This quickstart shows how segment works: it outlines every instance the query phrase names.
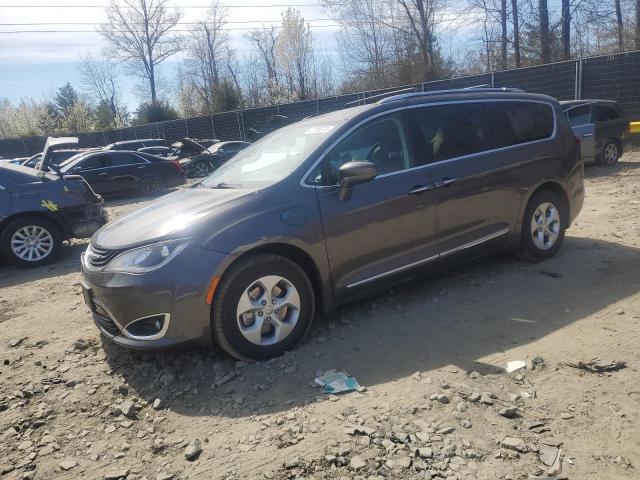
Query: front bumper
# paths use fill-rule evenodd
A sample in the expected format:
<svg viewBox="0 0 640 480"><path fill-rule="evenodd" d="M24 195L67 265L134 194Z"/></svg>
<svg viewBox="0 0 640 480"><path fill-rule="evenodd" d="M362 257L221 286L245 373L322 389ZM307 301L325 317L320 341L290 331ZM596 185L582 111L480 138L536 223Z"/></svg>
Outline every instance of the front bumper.
<svg viewBox="0 0 640 480"><path fill-rule="evenodd" d="M62 212L68 236L74 238L89 238L100 228L108 222L108 215L104 207L104 199L97 203L88 204L83 206L64 209Z"/></svg>
<svg viewBox="0 0 640 480"><path fill-rule="evenodd" d="M94 321L102 333L118 344L129 348L151 349L190 344L212 346L210 323L210 306L206 301L207 290L213 277L221 274L234 257L226 254L189 246L166 265L157 270L143 274L112 273L94 269L87 265L83 253L82 264L82 281L85 298L91 309ZM161 316L165 319L161 331L144 338L127 331L138 321L148 317L154 318Z"/></svg>

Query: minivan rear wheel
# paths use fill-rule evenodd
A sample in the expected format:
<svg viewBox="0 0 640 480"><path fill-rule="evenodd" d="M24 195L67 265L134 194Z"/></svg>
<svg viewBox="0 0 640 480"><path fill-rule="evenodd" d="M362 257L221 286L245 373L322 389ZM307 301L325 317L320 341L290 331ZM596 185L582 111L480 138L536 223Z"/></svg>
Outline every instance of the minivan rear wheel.
<svg viewBox="0 0 640 480"><path fill-rule="evenodd" d="M281 355L295 347L307 333L311 325L315 310L315 297L311 283L307 275L297 264L282 256L270 254L253 254L236 261L223 276L214 298L212 312L212 328L215 341L229 354L241 360L263 360Z"/></svg>
<svg viewBox="0 0 640 480"><path fill-rule="evenodd" d="M532 196L525 211L522 228L522 238L520 256L526 260L538 261L554 256L561 247L563 240L568 218L565 203L555 192L548 190L542 190Z"/></svg>

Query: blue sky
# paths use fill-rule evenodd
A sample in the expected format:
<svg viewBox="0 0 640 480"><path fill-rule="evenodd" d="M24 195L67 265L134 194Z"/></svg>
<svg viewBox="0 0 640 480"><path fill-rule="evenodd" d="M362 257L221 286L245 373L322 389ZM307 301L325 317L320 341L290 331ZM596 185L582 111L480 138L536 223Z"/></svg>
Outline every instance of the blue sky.
<svg viewBox="0 0 640 480"><path fill-rule="evenodd" d="M94 25L8 25L0 26L0 31L31 30L92 30L87 33L20 33L12 34L0 33L0 64L2 68L0 79L0 97L6 97L15 102L25 97L43 98L50 97L56 88L69 81L81 91L82 87L78 65L80 56L88 52L99 54L106 45L104 39L94 30ZM315 36L318 50L326 55L336 55L335 28L312 28L316 26L336 23L327 19L330 15L319 6L319 0L227 0L229 27L246 28L279 23L282 7L258 7L267 4L305 4L297 7L310 23ZM83 22L95 24L105 20L105 8L85 8L86 5L108 6L108 0L0 0L0 24L49 23L72 23ZM196 6L208 7L211 0L173 0L170 4L181 9L184 15L182 22L200 21L206 13L206 8L190 8ZM122 83L125 91L124 100L132 110L140 100L133 94L134 78L123 76ZM231 45L240 56L249 49L243 31L231 31ZM444 41L446 49L453 45L464 48L460 31L470 26L462 25L453 30L449 29ZM181 58L177 54L160 67L165 78L171 81L175 74L175 68ZM41 8L11 8L1 5L41 5ZM60 4L78 6L73 8L54 8ZM232 23L249 21L254 23ZM448 0L455 3L459 0Z"/></svg>
<svg viewBox="0 0 640 480"><path fill-rule="evenodd" d="M81 91L82 87L78 65L80 56L87 52L100 53L106 45L104 39L96 32L83 33L36 33L0 34L0 64L2 68L0 79L0 97L6 97L15 102L25 97L41 98L50 94L68 80ZM104 8L81 8L82 5L108 5L108 0L0 0L0 23L74 23L78 22L97 23L105 20ZM259 0L225 1L229 8L229 22L251 21L256 23L228 25L235 28L255 27L279 22L282 7L256 8L241 8L234 5L261 5L267 2ZM189 6L208 6L211 2L207 0L175 0L170 4L182 9L184 22L201 20L207 8L189 8ZM94 30L93 25L0 25L0 31L31 30ZM329 54L335 54L334 28L320 28L315 30L319 50ZM125 92L125 102L133 109L139 100L132 91L137 79L123 75L122 81ZM319 5L298 7L306 19L329 18ZM246 31L231 31L232 46L241 55L248 47L244 35ZM161 65L161 72L167 80L172 80L180 57L176 56ZM317 0L280 0L269 2L275 4L318 4ZM6 5L51 5L43 8L12 8L2 7L2 2ZM78 8L54 8L60 5L78 5ZM311 22L311 26L330 23L326 22Z"/></svg>

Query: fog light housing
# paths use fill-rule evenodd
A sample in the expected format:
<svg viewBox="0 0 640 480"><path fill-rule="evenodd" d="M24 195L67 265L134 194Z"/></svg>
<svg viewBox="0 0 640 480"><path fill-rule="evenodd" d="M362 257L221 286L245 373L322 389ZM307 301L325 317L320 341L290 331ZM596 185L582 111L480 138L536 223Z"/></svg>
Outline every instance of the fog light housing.
<svg viewBox="0 0 640 480"><path fill-rule="evenodd" d="M168 326L169 318L169 314L157 314L137 319L130 323L125 327L125 331L130 338L144 340L151 340L159 338L163 336Z"/></svg>

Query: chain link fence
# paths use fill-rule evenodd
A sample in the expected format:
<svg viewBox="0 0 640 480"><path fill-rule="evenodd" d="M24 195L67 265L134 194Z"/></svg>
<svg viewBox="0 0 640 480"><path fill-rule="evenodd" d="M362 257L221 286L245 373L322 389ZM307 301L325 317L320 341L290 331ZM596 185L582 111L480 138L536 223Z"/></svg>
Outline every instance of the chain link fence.
<svg viewBox="0 0 640 480"><path fill-rule="evenodd" d="M517 87L529 92L546 94L561 100L588 98L604 98L618 101L628 116L633 119L640 118L640 51L602 56L484 74L427 82L423 83L271 106L227 112L106 131L78 134L81 147L96 147L119 141L149 138L165 138L169 144L184 137L199 138L214 138L222 140L253 140L253 132L263 132L267 118L277 115L287 117L287 122L294 122L309 116L342 109L347 103L388 92L411 87L424 91L471 87L481 85L499 87ZM24 138L0 140L0 156L7 158L31 155L42 150L47 137L22 137Z"/></svg>

